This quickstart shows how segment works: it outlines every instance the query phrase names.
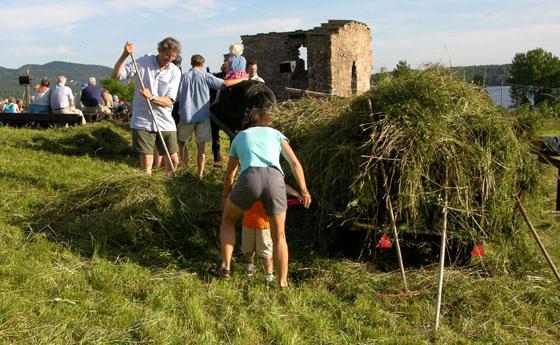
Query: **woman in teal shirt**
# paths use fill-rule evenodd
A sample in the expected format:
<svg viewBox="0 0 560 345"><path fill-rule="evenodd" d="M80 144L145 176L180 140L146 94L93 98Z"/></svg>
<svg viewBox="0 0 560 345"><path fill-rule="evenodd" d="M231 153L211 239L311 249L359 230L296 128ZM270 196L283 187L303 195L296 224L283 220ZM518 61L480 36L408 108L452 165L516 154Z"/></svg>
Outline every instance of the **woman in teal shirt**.
<svg viewBox="0 0 560 345"><path fill-rule="evenodd" d="M235 223L258 199L262 202L270 223L273 245L273 256L281 287L287 287L288 259L288 248L285 235L285 223L287 206L286 191L283 172L280 165L279 158L281 153L288 162L298 184L303 200L304 207L308 208L311 202L311 196L307 189L303 169L298 159L290 146L286 137L280 132L270 127L272 123L266 111L262 109L256 109L251 112L244 126L245 130L239 132L231 144L230 153L224 185L224 209L222 219L220 235L222 258L220 273L223 277L230 277L230 264L235 241ZM234 179L239 165L241 172L237 183L232 191Z"/></svg>

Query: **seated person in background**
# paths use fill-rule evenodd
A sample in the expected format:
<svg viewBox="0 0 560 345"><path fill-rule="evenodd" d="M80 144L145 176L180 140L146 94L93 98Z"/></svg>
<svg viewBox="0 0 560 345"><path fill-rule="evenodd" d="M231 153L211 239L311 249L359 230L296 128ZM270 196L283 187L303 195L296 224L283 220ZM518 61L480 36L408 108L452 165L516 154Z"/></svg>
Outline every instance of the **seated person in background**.
<svg viewBox="0 0 560 345"><path fill-rule="evenodd" d="M101 88L96 85L96 80L94 77L90 77L87 86L81 90L81 96L80 100L83 105L83 112L90 114L94 114L102 112L103 98L103 92Z"/></svg>
<svg viewBox="0 0 560 345"><path fill-rule="evenodd" d="M112 110L114 106L113 101L113 97L106 88L103 90L103 94L104 106L108 109L106 110L112 111Z"/></svg>
<svg viewBox="0 0 560 345"><path fill-rule="evenodd" d="M35 90L35 94L33 98L33 101L29 107L29 112L34 113L50 113L50 91L49 86L50 84L48 78L45 77L41 79L40 84L36 86Z"/></svg>
<svg viewBox="0 0 560 345"><path fill-rule="evenodd" d="M18 106L17 106L15 97L12 96L8 98L8 104L5 105L4 110L5 113L15 113L13 114L19 113L19 111Z"/></svg>
<svg viewBox="0 0 560 345"><path fill-rule="evenodd" d="M67 79L64 75L57 76L57 85L51 90L50 101L52 112L55 114L76 114L82 116L82 124L86 123L82 113L80 110L75 108L74 101L74 97L71 89L65 85Z"/></svg>
<svg viewBox="0 0 560 345"><path fill-rule="evenodd" d="M4 112L4 108L5 106L4 101L2 97L0 97L0 112Z"/></svg>
<svg viewBox="0 0 560 345"><path fill-rule="evenodd" d="M23 99L19 98L16 100L16 104L18 108L18 113L22 113L24 112L23 105Z"/></svg>
<svg viewBox="0 0 560 345"><path fill-rule="evenodd" d="M243 47L238 43L234 43L229 46L229 56L226 63L226 73L225 80L237 79L242 78L240 79L249 80L249 76L245 70L246 68L246 60L242 55L243 51Z"/></svg>

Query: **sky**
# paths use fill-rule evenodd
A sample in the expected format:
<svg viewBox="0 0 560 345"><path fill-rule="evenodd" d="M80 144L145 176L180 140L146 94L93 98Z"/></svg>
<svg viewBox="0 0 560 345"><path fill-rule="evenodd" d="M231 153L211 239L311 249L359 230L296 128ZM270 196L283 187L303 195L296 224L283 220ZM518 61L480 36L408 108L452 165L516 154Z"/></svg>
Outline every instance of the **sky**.
<svg viewBox="0 0 560 345"><path fill-rule="evenodd" d="M126 41L134 42L137 56L156 53L157 42L170 35L182 42L185 63L192 54L203 54L212 72L217 71L230 42L241 42L240 35L310 29L332 19L352 19L367 24L372 31L372 50L375 73L383 67L391 71L400 60L406 60L414 69L433 62L456 66L509 63L515 54L540 47L560 57L560 0L437 0L415 1L379 0L308 1L302 0L260 1L190 0L98 0L94 1L74 0L2 0L0 31L3 41L0 57L0 67L15 68L28 64L42 64L52 61L59 61L103 65L112 67L120 55Z"/></svg>

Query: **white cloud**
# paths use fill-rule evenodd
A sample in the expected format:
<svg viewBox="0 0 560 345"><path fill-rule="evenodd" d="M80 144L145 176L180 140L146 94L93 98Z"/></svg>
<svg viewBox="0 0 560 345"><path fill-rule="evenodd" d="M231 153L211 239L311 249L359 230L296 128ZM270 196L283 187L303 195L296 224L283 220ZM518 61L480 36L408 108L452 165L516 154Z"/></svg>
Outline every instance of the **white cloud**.
<svg viewBox="0 0 560 345"><path fill-rule="evenodd" d="M177 0L107 0L106 7L113 11L122 12L134 13L143 17L157 16L162 19L166 18L172 18L175 20L188 21L197 20L214 17L222 11L226 11L232 7L215 0L185 0L181 1Z"/></svg>
<svg viewBox="0 0 560 345"><path fill-rule="evenodd" d="M221 25L184 33L185 36L198 38L203 37L211 37L232 36L249 35L258 33L294 31L293 30L301 29L303 25L303 18L292 18L288 19L282 18L271 18L269 19L254 21L245 21L238 23Z"/></svg>
<svg viewBox="0 0 560 345"><path fill-rule="evenodd" d="M7 32L22 32L40 29L63 28L68 26L85 20L98 14L98 10L90 5L77 3L78 4L54 4L46 6L42 5L28 6L23 7L15 6L9 7L2 10L2 20L0 20L0 30Z"/></svg>
<svg viewBox="0 0 560 345"><path fill-rule="evenodd" d="M59 45L57 46L56 46L55 50L57 54L66 55L71 55L72 53L73 52L71 47L69 46L63 45Z"/></svg>

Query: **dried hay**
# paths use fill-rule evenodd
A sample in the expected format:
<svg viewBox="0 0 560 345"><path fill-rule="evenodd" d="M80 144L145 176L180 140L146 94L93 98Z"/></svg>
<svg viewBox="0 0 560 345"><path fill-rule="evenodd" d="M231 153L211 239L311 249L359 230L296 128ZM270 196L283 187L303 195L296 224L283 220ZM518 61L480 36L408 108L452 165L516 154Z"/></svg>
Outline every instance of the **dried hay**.
<svg viewBox="0 0 560 345"><path fill-rule="evenodd" d="M476 238L498 234L510 235L517 218L513 194L539 187L538 166L529 151L530 123L494 105L485 91L460 80L448 71L439 67L430 67L425 70L383 80L372 90L356 98L323 100L309 99L289 103L275 112L275 123L280 130L288 136L306 170L308 183L318 205L319 228L323 231L331 225L349 222L371 224L377 227L384 227L388 221L386 213L386 195L390 195L401 231L437 231L440 225L443 192L446 187L449 192L449 225L452 235Z"/></svg>

